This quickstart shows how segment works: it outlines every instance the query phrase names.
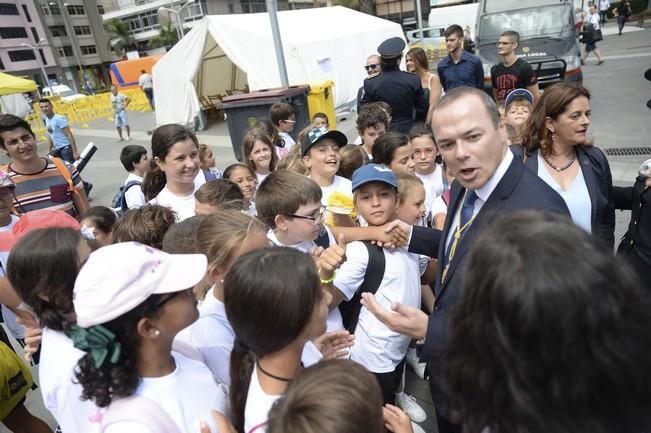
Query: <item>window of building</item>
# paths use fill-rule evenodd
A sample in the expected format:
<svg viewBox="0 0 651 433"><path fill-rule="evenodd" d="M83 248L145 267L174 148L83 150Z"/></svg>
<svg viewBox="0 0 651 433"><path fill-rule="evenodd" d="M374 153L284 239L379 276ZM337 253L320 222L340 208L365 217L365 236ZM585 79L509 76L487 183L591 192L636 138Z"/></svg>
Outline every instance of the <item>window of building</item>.
<svg viewBox="0 0 651 433"><path fill-rule="evenodd" d="M40 38L37 31L35 27L31 27L31 32L34 39L37 43L40 39Z"/></svg>
<svg viewBox="0 0 651 433"><path fill-rule="evenodd" d="M5 39L27 38L27 33L25 28L21 27L0 27L0 38Z"/></svg>
<svg viewBox="0 0 651 433"><path fill-rule="evenodd" d="M253 13L266 12L266 5L265 1L259 0L241 0L241 5L243 13Z"/></svg>
<svg viewBox="0 0 651 433"><path fill-rule="evenodd" d="M16 5L11 3L0 3L0 15L19 15L19 13Z"/></svg>
<svg viewBox="0 0 651 433"><path fill-rule="evenodd" d="M23 4L24 5L21 5L25 16L28 22L32 22L31 17L28 10L27 6Z"/></svg>
<svg viewBox="0 0 651 433"><path fill-rule="evenodd" d="M0 60L0 69L4 70L5 68L3 63L1 59Z"/></svg>
<svg viewBox="0 0 651 433"><path fill-rule="evenodd" d="M9 51L8 53L11 61L14 62L34 60L36 60L33 50L29 49L25 50L23 50Z"/></svg>
<svg viewBox="0 0 651 433"><path fill-rule="evenodd" d="M68 5L66 6L67 8L68 14L73 15L85 15L85 10L83 5Z"/></svg>
<svg viewBox="0 0 651 433"><path fill-rule="evenodd" d="M82 55L92 55L97 53L95 45L82 45L80 47Z"/></svg>
<svg viewBox="0 0 651 433"><path fill-rule="evenodd" d="M62 57L69 57L73 56L73 51L71 46L64 46L62 47L57 47L57 51L59 56Z"/></svg>
<svg viewBox="0 0 651 433"><path fill-rule="evenodd" d="M39 49L39 52L43 65L47 65L47 60L44 54L44 53L43 49Z"/></svg>
<svg viewBox="0 0 651 433"><path fill-rule="evenodd" d="M105 11L103 5L97 5L98 13L101 15L105 14Z"/></svg>
<svg viewBox="0 0 651 433"><path fill-rule="evenodd" d="M75 26L73 27L75 35L79 36L84 35L92 35L90 26L83 25L81 26Z"/></svg>
<svg viewBox="0 0 651 433"><path fill-rule="evenodd" d="M61 25L56 25L58 26L49 26L49 28L51 32L53 37L63 37L67 36L65 26Z"/></svg>
<svg viewBox="0 0 651 433"><path fill-rule="evenodd" d="M60 15L61 13L59 8L58 5L54 4L50 4L49 2L43 2L39 5L41 6L42 13L47 16L48 15Z"/></svg>

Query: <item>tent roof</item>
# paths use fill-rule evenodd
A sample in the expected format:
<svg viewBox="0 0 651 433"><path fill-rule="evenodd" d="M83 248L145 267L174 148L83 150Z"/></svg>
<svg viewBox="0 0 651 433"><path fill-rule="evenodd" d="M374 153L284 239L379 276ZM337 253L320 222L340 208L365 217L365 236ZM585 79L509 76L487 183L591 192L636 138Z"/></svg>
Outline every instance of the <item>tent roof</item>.
<svg viewBox="0 0 651 433"><path fill-rule="evenodd" d="M0 73L0 95L5 95L19 93L29 92L34 91L38 88L34 81L17 77L4 73Z"/></svg>

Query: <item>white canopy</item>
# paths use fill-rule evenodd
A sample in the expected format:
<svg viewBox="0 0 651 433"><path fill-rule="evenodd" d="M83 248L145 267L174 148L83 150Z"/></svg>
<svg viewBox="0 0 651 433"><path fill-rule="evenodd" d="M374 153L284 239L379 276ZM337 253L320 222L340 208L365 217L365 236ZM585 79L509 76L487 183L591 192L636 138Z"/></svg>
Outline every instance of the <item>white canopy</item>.
<svg viewBox="0 0 651 433"><path fill-rule="evenodd" d="M222 95L228 90L244 90L247 84L250 91L281 87L268 13L207 16L201 21L161 59L153 67L154 94L157 124L176 123L189 124L201 110L199 96ZM331 79L334 83L334 99L336 107L341 107L354 101L366 75L363 68L367 56L376 52L377 46L385 39L396 36L404 38L400 25L392 22L342 7L330 7L278 12L278 19L290 85L309 84Z"/></svg>

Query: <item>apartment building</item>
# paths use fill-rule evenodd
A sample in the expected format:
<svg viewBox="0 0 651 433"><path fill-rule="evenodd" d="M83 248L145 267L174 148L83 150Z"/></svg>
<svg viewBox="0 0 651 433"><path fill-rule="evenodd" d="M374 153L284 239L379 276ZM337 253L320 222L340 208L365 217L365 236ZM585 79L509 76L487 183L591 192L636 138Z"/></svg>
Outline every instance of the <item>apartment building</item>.
<svg viewBox="0 0 651 433"><path fill-rule="evenodd" d="M0 2L0 71L17 76L35 80L40 86L44 86L46 80L42 71L48 76L48 80L57 78L61 73L61 69L58 65L53 46L49 42L43 23L32 0L19 0L8 2Z"/></svg>

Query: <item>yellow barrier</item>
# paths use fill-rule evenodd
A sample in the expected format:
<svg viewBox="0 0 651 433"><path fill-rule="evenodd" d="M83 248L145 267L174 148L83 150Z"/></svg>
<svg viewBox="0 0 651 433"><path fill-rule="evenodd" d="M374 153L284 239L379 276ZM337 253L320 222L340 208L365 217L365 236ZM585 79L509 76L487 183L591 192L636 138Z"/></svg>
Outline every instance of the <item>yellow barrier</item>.
<svg viewBox="0 0 651 433"><path fill-rule="evenodd" d="M54 112L65 116L71 126L78 125L82 127L88 128L88 122L104 118L105 120L113 121L113 110L110 97L111 93L101 93L103 94L92 95L69 102L62 102L59 97L50 98L53 104ZM128 107L128 111L152 111L147 99L142 89L136 88L124 90L120 92L130 99ZM37 102L34 105L34 113L30 114L26 118L37 137L44 140L46 132L45 125Z"/></svg>

